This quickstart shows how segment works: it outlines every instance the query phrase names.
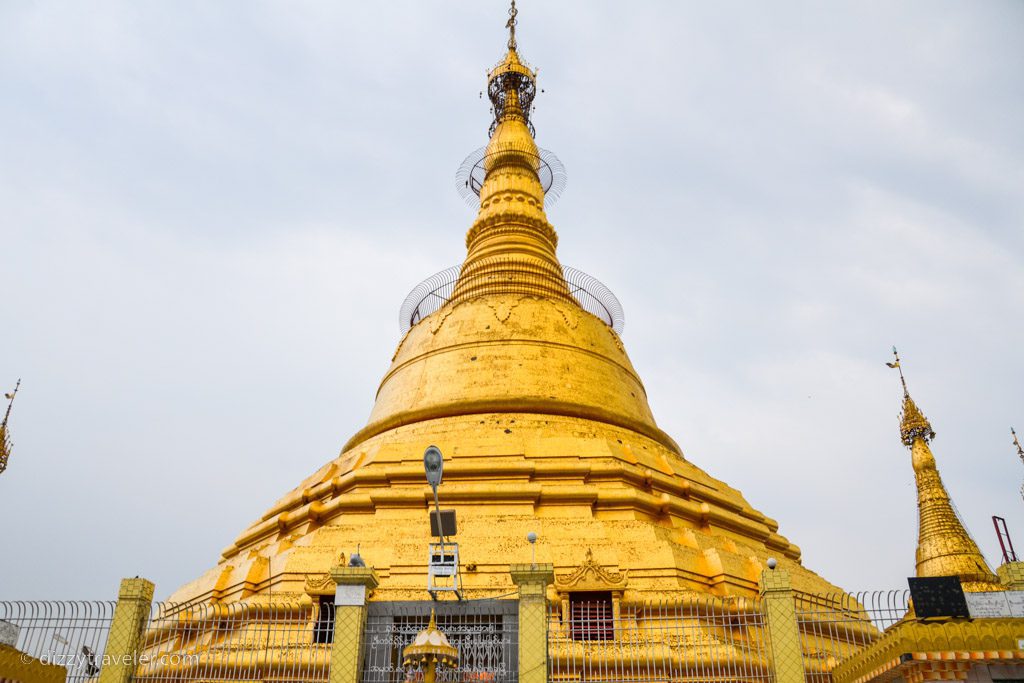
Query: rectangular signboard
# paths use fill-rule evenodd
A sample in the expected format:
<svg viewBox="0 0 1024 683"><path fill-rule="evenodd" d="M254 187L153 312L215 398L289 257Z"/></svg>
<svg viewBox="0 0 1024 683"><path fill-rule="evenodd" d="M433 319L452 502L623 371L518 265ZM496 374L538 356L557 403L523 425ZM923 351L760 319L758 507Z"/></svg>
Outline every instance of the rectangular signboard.
<svg viewBox="0 0 1024 683"><path fill-rule="evenodd" d="M1014 618L1024 618L1024 591L1006 591L1006 597L1010 612L1010 616Z"/></svg>
<svg viewBox="0 0 1024 683"><path fill-rule="evenodd" d="M965 597L971 618L988 618L1011 617L1011 612L1006 592L979 592L975 593L965 593Z"/></svg>

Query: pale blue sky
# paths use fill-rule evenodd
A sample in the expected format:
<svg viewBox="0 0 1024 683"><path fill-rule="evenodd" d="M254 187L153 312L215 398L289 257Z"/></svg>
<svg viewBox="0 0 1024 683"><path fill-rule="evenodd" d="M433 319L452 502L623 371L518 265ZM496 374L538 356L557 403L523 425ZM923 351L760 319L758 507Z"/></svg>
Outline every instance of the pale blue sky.
<svg viewBox="0 0 1024 683"><path fill-rule="evenodd" d="M323 463L364 423L398 338L397 308L416 282L461 260L472 213L454 192L453 173L465 155L485 142L488 120L483 74L503 53L504 2L423 3L257 2L8 2L0 6L0 335L0 384L25 378L12 421L16 452L0 481L0 519L4 519L0 598L112 598L121 576L146 575L163 596L212 565L224 547L274 500ZM991 563L999 564L990 515L1001 514L1024 548L1023 468L1009 444L1009 425L1024 428L1024 41L1024 4L1017 2L678 3L542 2L520 2L520 52L541 70L535 121L539 144L556 152L569 170L569 187L549 215L561 235L560 258L606 282L625 305L625 344L646 385L656 418L695 463L740 489L803 550L806 565L850 590L898 587L913 570L916 520L911 462L898 437L899 381L884 365L893 342L900 346L912 391L939 434L933 446L948 487Z"/></svg>

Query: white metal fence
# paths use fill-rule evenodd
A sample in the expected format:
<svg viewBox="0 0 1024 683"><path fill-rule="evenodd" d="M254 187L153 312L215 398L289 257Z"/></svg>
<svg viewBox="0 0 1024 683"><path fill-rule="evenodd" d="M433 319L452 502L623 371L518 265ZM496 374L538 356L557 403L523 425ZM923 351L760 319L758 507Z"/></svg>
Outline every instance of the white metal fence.
<svg viewBox="0 0 1024 683"><path fill-rule="evenodd" d="M187 681L232 681L327 682L335 616L330 606L322 608L316 603L295 601L288 602L180 605L155 603L146 632L135 679L139 683L177 683Z"/></svg>
<svg viewBox="0 0 1024 683"><path fill-rule="evenodd" d="M682 598L647 601L625 601L608 595L595 601L566 600L548 605L548 674L551 681L593 681L624 683L685 680L774 683L769 634L761 600L693 595ZM194 681L257 681L327 683L334 632L334 608L329 601L277 599L273 601L183 605L153 602L135 663L136 683L184 683ZM519 678L517 600L446 602L369 603L364 635L362 683L403 683L410 680L401 663L401 651L426 624L432 604L437 610L438 625L460 652L460 668L444 672L442 683L513 683ZM0 620L8 623L17 649L34 658L67 668L69 683L91 683L108 660L107 642L116 603L112 601L0 601ZM876 641L884 631L908 617L909 590L814 595L796 592L793 604L800 632L807 683L831 683L834 666Z"/></svg>
<svg viewBox="0 0 1024 683"><path fill-rule="evenodd" d="M29 656L49 664L64 666L68 672L67 683L83 683L97 676L102 666L105 647L116 603L112 601L0 601L0 620L12 625L16 633L14 647Z"/></svg>
<svg viewBox="0 0 1024 683"><path fill-rule="evenodd" d="M623 683L670 680L729 681L773 681L764 620L759 601L748 599L725 599L694 594L691 598L638 603L581 602L553 605L549 613L549 676L551 680L608 681Z"/></svg>
<svg viewBox="0 0 1024 683"><path fill-rule="evenodd" d="M805 653L805 670L808 683L831 683L831 672L837 663L849 657L878 639L885 630L904 619L909 611L909 590L893 590L852 593L810 594L799 593L794 596L794 604Z"/></svg>

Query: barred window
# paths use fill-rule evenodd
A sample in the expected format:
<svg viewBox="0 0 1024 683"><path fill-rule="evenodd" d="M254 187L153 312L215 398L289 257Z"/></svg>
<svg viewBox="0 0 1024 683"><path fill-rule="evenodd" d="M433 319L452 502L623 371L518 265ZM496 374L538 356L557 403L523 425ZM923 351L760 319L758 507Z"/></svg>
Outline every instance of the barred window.
<svg viewBox="0 0 1024 683"><path fill-rule="evenodd" d="M588 591L569 593L569 614L571 639L579 641L610 640L614 639L614 624L612 596L611 592Z"/></svg>
<svg viewBox="0 0 1024 683"><path fill-rule="evenodd" d="M328 644L333 643L334 632L335 612L334 595L319 595L318 600L319 607L313 635L315 644Z"/></svg>

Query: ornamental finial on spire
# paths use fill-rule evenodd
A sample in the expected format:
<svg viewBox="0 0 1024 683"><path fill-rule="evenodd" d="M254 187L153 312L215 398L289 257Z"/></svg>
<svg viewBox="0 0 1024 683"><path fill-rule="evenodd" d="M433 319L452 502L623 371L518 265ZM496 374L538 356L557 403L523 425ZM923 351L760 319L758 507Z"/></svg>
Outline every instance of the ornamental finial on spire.
<svg viewBox="0 0 1024 683"><path fill-rule="evenodd" d="M893 346L894 361L885 363L889 367L898 370L904 395L900 425L901 440L907 446L911 446L916 438L920 438L927 442L934 438L935 433L927 419L910 396L902 369L897 349Z"/></svg>
<svg viewBox="0 0 1024 683"><path fill-rule="evenodd" d="M902 386L903 386L904 394L907 395L907 387L901 366L897 349L894 345L892 348L892 352L894 356L894 362L887 362L886 365L891 368L898 369L899 374Z"/></svg>
<svg viewBox="0 0 1024 683"><path fill-rule="evenodd" d="M1017 454L1024 463L1024 447L1022 447L1018 439L1017 433L1015 431L1013 427L1010 428L1013 440L1013 443L1017 450Z"/></svg>
<svg viewBox="0 0 1024 683"><path fill-rule="evenodd" d="M517 45L515 35L516 19L518 12L515 4L515 0L511 0L511 5L509 11L509 18L505 27L509 29L508 49L514 51L517 49Z"/></svg>
<svg viewBox="0 0 1024 683"><path fill-rule="evenodd" d="M532 104L536 91L536 72L521 60L518 54L515 32L518 11L513 0L509 10L509 18L505 26L509 29L508 51L500 63L488 72L488 97L491 101L494 118L489 131L491 137L499 124L505 118L519 118L525 122L532 136L534 132L530 119Z"/></svg>

